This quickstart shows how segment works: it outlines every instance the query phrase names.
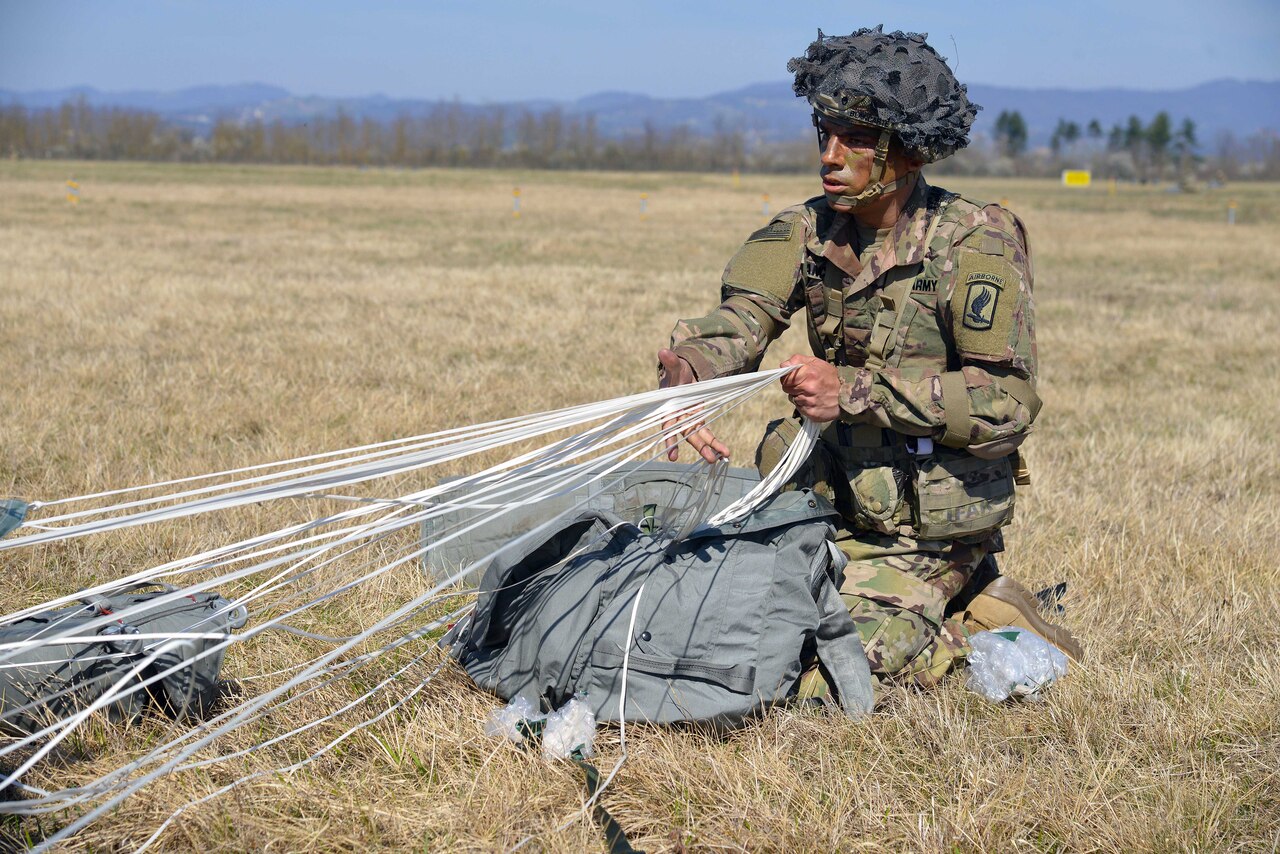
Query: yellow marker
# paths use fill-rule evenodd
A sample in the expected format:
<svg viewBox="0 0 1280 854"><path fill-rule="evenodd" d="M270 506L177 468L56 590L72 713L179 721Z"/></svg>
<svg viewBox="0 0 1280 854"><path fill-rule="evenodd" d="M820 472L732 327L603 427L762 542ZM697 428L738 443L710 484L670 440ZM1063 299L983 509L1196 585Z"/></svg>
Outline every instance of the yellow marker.
<svg viewBox="0 0 1280 854"><path fill-rule="evenodd" d="M734 169L732 173L733 184L734 188L740 188L740 173L738 169Z"/></svg>
<svg viewBox="0 0 1280 854"><path fill-rule="evenodd" d="M1113 176L1109 181L1108 191L1109 195L1115 195L1117 192L1117 181Z"/></svg>
<svg viewBox="0 0 1280 854"><path fill-rule="evenodd" d="M767 217L769 214L769 194L762 194L762 214Z"/></svg>
<svg viewBox="0 0 1280 854"><path fill-rule="evenodd" d="M1009 208L1009 198L1002 198L999 203L1002 208Z"/></svg>
<svg viewBox="0 0 1280 854"><path fill-rule="evenodd" d="M1234 199L1228 202L1227 215L1227 221L1229 225L1234 225L1236 221L1237 202Z"/></svg>
<svg viewBox="0 0 1280 854"><path fill-rule="evenodd" d="M1063 170L1062 175L1062 185L1069 187L1089 187L1091 184L1091 172L1088 170Z"/></svg>
<svg viewBox="0 0 1280 854"><path fill-rule="evenodd" d="M513 188L513 201L512 216L516 218L520 217L520 198L521 192L519 187Z"/></svg>
<svg viewBox="0 0 1280 854"><path fill-rule="evenodd" d="M73 205L78 205L80 198L80 185L75 180L68 180L64 183L67 189L66 200Z"/></svg>
<svg viewBox="0 0 1280 854"><path fill-rule="evenodd" d="M640 214L641 218L645 218L647 213L648 193L641 193L640 198Z"/></svg>

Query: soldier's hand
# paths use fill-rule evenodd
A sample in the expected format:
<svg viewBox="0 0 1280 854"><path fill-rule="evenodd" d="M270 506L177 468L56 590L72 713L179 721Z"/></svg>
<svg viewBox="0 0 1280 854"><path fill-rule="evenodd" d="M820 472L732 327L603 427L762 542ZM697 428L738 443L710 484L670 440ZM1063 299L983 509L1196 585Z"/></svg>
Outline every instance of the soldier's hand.
<svg viewBox="0 0 1280 854"><path fill-rule="evenodd" d="M796 369L785 375L780 380L782 387L800 414L818 422L832 421L838 417L840 412L839 399L840 379L836 366L817 357L795 354L779 366L785 368L800 365Z"/></svg>
<svg viewBox="0 0 1280 854"><path fill-rule="evenodd" d="M729 449L714 436L701 420L692 418L698 410L692 409L663 422L667 456L670 461L676 461L678 457L679 440L676 434L677 430L700 455L705 460L710 463L729 458ZM658 351L658 359L662 369L659 386L664 388L697 382L691 366L671 350L665 348Z"/></svg>

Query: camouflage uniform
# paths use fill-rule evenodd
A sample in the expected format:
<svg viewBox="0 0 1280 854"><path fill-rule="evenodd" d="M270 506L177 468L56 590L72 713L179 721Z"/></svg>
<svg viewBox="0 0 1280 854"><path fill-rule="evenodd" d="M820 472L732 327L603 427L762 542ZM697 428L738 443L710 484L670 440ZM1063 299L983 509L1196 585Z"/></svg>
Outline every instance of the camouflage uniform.
<svg viewBox="0 0 1280 854"><path fill-rule="evenodd" d="M677 322L671 348L690 365L699 380L758 369L767 344L783 332L795 311L805 311L813 353L838 366L840 419L825 427L820 444L797 479L832 498L845 518L841 547L851 557L841 589L861 633L875 672L932 684L968 653L967 632L958 620L944 619L945 608L987 554L1001 549L999 529L1012 518L1015 455L1038 410L1031 267L1023 224L1009 211L930 187L921 175L897 223L874 254L860 262L853 217L831 210L823 196L785 210L749 238L724 270L720 307L704 317ZM757 454L762 471L771 469L797 428L796 416L771 424Z"/></svg>

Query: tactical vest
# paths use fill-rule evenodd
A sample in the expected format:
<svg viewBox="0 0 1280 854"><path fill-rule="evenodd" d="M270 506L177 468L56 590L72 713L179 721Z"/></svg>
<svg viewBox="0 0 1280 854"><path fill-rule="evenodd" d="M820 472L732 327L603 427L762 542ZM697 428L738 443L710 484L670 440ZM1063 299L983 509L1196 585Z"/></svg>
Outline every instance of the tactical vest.
<svg viewBox="0 0 1280 854"><path fill-rule="evenodd" d="M895 267L883 274L887 281L877 289L877 280L869 280L857 292L849 289L857 281L821 255L823 246L816 223L810 222L810 235L802 265L802 277L808 311L808 333L814 354L838 365L900 368L908 379L918 379L928 373L942 373L950 368L948 341L936 319L940 310L938 284L947 253L938 251L940 247L950 248L962 211L948 215L957 196L931 186L926 204L930 213L929 226L924 241L926 251L921 263L912 267Z"/></svg>
<svg viewBox="0 0 1280 854"><path fill-rule="evenodd" d="M892 267L877 278L852 277L822 256L824 245L811 211L804 211L810 233L801 267L811 346L815 355L837 365L897 369L906 380L918 380L935 373L959 387L943 398L966 393L949 333L940 321L946 296L939 293L942 269L958 241L961 219L974 209L974 203L932 186L926 201L929 214L922 259L917 265ZM1017 456L983 460L962 449L967 440L950 425L941 444L916 440L889 430L837 421L824 430L822 448L831 454L849 489L836 489L835 501L854 528L885 535L904 535L926 540L985 540L1013 518L1015 469L1022 469Z"/></svg>

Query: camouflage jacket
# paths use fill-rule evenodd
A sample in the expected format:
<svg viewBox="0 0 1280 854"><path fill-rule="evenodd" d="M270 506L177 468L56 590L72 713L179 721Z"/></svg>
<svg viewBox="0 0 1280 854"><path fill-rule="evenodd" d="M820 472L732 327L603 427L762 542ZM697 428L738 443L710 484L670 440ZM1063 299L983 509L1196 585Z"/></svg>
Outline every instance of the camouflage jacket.
<svg viewBox="0 0 1280 854"><path fill-rule="evenodd" d="M895 226L865 266L859 263L856 231L851 216L832 211L821 196L780 212L768 225L752 234L724 269L720 307L702 318L679 320L671 336L672 349L689 363L698 379L757 370L767 345L788 327L794 311L805 311L813 353L838 365L842 421L884 428L908 436L929 436L947 446L966 449L979 457L996 458L1012 452L1027 434L1040 404L1035 391L1036 356L1031 263L1024 226L1016 216L997 205L984 205L928 185L921 176Z"/></svg>

